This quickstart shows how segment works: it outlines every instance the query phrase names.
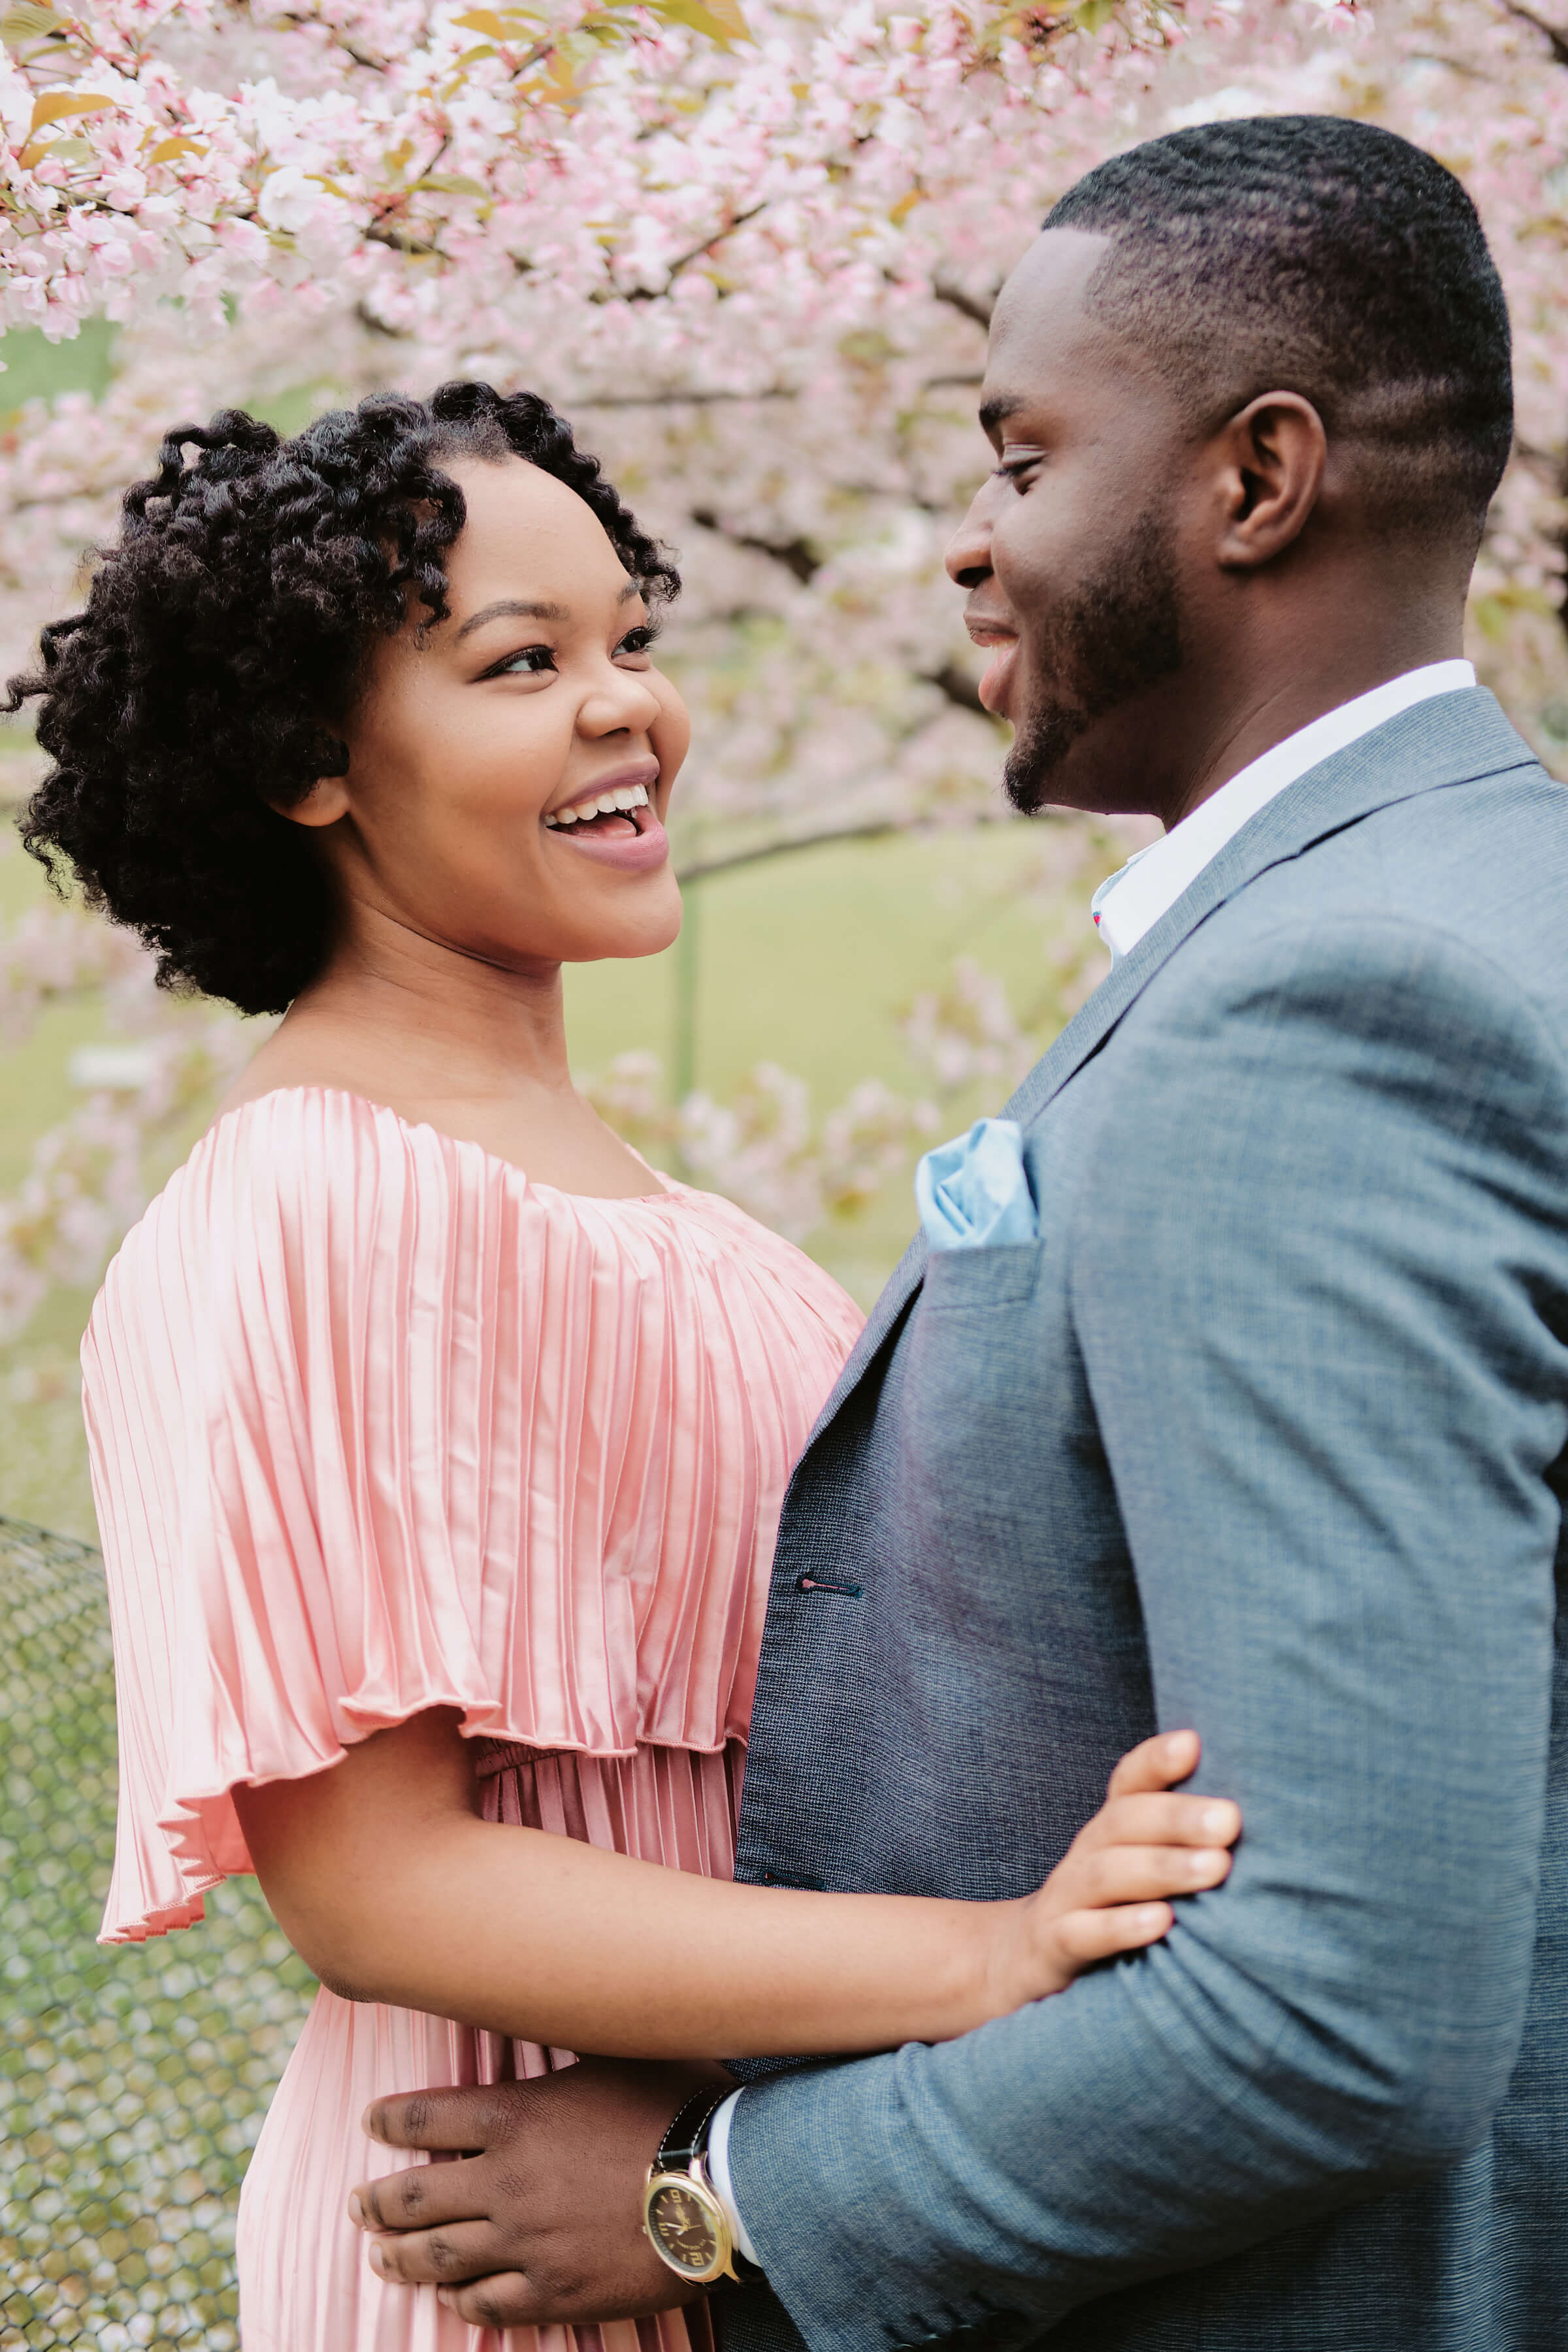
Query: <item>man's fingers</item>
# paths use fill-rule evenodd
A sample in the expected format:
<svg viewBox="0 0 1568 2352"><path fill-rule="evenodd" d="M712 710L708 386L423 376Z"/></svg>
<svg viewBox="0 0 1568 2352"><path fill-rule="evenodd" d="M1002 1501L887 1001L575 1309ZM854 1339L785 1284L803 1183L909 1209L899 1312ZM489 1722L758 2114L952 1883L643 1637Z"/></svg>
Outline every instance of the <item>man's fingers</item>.
<svg viewBox="0 0 1568 2352"><path fill-rule="evenodd" d="M443 2227L372 2238L366 2252L370 2266L381 2278L401 2284L458 2284L487 2276L506 2258L494 2228L488 2221L468 2221Z"/></svg>
<svg viewBox="0 0 1568 2352"><path fill-rule="evenodd" d="M350 2195L349 2218L362 2229L401 2231L488 2216L488 2200L474 2160L416 2166L360 2183Z"/></svg>
<svg viewBox="0 0 1568 2352"><path fill-rule="evenodd" d="M543 2315L528 2280L521 2273L511 2272L488 2277L470 2285L442 2291L438 2300L474 2327L503 2328L531 2325Z"/></svg>
<svg viewBox="0 0 1568 2352"><path fill-rule="evenodd" d="M503 2094L517 2091L520 2085L500 2085L501 2095L488 2085L432 2089L379 2099L365 2111L363 2126L367 2136L396 2147L479 2153L516 2126L515 2106Z"/></svg>
<svg viewBox="0 0 1568 2352"><path fill-rule="evenodd" d="M1165 1789L1192 1775L1201 1757L1201 1743L1195 1730L1184 1729L1146 1739L1122 1758L1116 1766L1108 1783L1108 1796L1112 1798Z"/></svg>
<svg viewBox="0 0 1568 2352"><path fill-rule="evenodd" d="M645 2316L700 2300L701 2289L682 2286L671 2273L662 2273L663 2285L643 2293L627 2282L624 2292L610 2291L608 2310L602 2299L588 2301L580 2286L568 2289L542 2285L515 2271L439 2290L439 2301L472 2326L501 2329L553 2323L591 2325L595 2312L608 2319Z"/></svg>

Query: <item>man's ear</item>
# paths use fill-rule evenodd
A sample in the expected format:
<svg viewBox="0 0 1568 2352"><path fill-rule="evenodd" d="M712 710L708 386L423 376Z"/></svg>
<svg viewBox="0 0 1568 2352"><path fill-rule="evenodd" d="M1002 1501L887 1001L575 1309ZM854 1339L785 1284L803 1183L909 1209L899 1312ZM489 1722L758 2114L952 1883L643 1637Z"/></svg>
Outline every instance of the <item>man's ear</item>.
<svg viewBox="0 0 1568 2352"><path fill-rule="evenodd" d="M276 814L308 827L323 827L332 824L348 813L349 800L346 776L320 777L301 798L289 803L269 803Z"/></svg>
<svg viewBox="0 0 1568 2352"><path fill-rule="evenodd" d="M1313 403L1296 393L1271 392L1259 395L1230 420L1219 436L1221 526L1215 554L1223 569L1256 569L1279 556L1297 540L1319 500L1327 461L1327 435Z"/></svg>

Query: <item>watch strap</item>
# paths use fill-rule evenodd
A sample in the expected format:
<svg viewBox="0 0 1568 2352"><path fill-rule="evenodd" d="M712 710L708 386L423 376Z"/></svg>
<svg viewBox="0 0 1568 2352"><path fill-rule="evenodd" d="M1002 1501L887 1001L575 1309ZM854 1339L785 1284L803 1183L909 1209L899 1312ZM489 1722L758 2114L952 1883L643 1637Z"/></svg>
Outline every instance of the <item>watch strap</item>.
<svg viewBox="0 0 1568 2352"><path fill-rule="evenodd" d="M726 2085L715 2094L709 2089L697 2093L682 2105L668 2128L654 2160L652 2174L671 2172L689 2173L695 2163L706 2157L710 2124L719 2108L731 2095L733 2085ZM749 2284L763 2281L765 2273L731 2243L730 2254L731 2274L736 2284Z"/></svg>
<svg viewBox="0 0 1568 2352"><path fill-rule="evenodd" d="M731 2094L731 2084L715 2092L708 2087L693 2095L679 2109L668 2128L655 2158L656 2171L687 2171L706 2148L708 2128L717 2109Z"/></svg>

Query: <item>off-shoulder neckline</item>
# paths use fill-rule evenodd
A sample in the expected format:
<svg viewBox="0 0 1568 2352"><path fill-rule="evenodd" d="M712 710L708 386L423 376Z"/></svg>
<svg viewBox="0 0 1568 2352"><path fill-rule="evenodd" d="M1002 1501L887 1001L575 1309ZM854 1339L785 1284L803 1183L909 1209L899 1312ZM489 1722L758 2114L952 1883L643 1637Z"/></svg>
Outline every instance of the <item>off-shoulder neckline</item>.
<svg viewBox="0 0 1568 2352"><path fill-rule="evenodd" d="M485 1163L524 1183L529 1189L574 1204L590 1202L600 1208L659 1206L682 1200L691 1190L653 1169L631 1145L626 1145L654 1177L658 1190L633 1195L604 1195L570 1192L532 1177L523 1167L469 1138L458 1138L427 1121L409 1120L392 1107L344 1087L303 1083L269 1089L217 1115L202 1138L214 1136L227 1121L287 1096L338 1098L371 1114L388 1118L406 1135L426 1134L457 1150L477 1153Z"/></svg>

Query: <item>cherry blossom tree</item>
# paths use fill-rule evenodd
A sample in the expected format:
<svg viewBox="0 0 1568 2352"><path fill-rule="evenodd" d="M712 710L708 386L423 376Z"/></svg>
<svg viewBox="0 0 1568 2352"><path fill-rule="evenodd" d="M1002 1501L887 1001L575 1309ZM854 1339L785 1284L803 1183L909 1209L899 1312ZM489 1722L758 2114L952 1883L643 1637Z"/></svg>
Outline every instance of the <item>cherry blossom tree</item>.
<svg viewBox="0 0 1568 2352"><path fill-rule="evenodd" d="M1202 0L1026 7L767 0L542 0L535 5L113 0L94 7L13 6L0 20L0 320L65 339L99 315L117 322L116 376L106 396L30 404L0 437L0 643L16 665L41 618L68 604L79 562L171 418L236 402L291 421L381 383L421 390L455 371L530 384L558 403L682 559L688 584L669 651L697 722L677 842L689 880L828 835L997 822L998 730L984 713L940 554L984 455L972 419L991 302L1049 202L1100 155L1178 122L1252 111L1334 110L1388 122L1458 169L1479 203L1508 283L1519 341L1520 437L1479 571L1472 634L1481 671L1549 761L1568 754L1563 490L1568 487L1568 21L1506 0ZM1075 910L1050 931L1049 987L1016 1018L981 972L950 974L909 1015L911 1086L868 1085L820 1117L788 1074L763 1068L733 1102L669 1101L660 1075L637 1061L599 1076L597 1097L626 1129L797 1234L864 1205L951 1105L1006 1084L1104 968ZM127 966L112 1003L135 1050L43 1146L28 1187L0 1212L0 1314L14 1328L52 1282L90 1280L190 1107L238 1048L235 1028L140 992ZM110 952L84 920L0 944L0 1000L23 1024L52 988L103 984ZM1063 908L1126 852L1104 828L1053 817L1033 834L1021 882Z"/></svg>

